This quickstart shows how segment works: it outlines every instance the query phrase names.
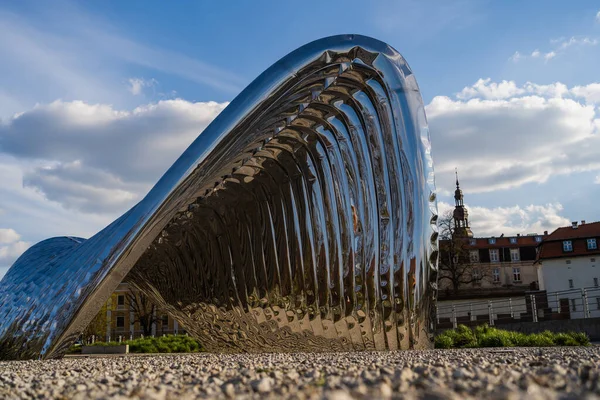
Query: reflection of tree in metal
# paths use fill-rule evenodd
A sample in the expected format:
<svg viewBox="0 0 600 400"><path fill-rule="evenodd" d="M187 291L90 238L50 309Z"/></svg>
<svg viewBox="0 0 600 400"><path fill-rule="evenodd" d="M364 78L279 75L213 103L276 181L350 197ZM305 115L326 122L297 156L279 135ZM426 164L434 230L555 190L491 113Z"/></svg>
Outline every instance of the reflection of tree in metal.
<svg viewBox="0 0 600 400"><path fill-rule="evenodd" d="M0 352L3 358L60 357L77 334L82 331L128 272L132 283L175 318L210 351L322 351L429 347L433 328L432 309L436 291L437 252L436 215L433 175L425 113L414 76L403 58L386 44L366 37L349 35L319 39L289 54L262 74L229 105L183 154L142 201L90 240L63 237L50 239L33 246L13 265L0 285Z"/></svg>
<svg viewBox="0 0 600 400"><path fill-rule="evenodd" d="M157 309L155 305L145 293L135 290L127 292L127 302L134 318L129 323L138 323L143 332L143 335L148 336L152 334L152 326L158 322L156 313Z"/></svg>

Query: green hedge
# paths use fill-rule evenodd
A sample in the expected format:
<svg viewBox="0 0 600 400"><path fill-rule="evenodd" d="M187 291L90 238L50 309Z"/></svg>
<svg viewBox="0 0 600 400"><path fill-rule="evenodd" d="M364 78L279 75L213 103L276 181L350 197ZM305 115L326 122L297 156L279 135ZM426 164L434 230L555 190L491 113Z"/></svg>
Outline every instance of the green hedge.
<svg viewBox="0 0 600 400"><path fill-rule="evenodd" d="M464 325L460 325L454 330L449 330L442 333L435 338L435 348L445 349L452 348L506 347L538 347L561 346L589 346L590 342L589 337L584 333L579 332L559 333L554 333L549 331L545 331L541 333L529 334L499 329L485 325L478 326L472 330L472 329Z"/></svg>
<svg viewBox="0 0 600 400"><path fill-rule="evenodd" d="M121 342L121 343L113 341L109 342L96 342L91 346L106 346L129 345L129 353L186 353L204 351L200 343L191 337L183 335L165 335L167 336L155 337L148 337L125 341Z"/></svg>

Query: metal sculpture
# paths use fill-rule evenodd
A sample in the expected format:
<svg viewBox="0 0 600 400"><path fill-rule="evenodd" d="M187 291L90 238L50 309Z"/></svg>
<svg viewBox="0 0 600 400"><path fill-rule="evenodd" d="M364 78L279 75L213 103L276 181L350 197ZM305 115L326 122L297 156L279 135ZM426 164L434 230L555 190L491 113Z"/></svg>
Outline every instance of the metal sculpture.
<svg viewBox="0 0 600 400"><path fill-rule="evenodd" d="M90 239L63 237L44 240L22 254L0 283L0 358L59 358L88 324L124 277L153 299L211 351L235 352L389 350L431 347L432 339L437 266L436 206L428 130L422 100L413 73L401 55L387 44L365 36L343 35L316 40L287 55L259 76L207 127L138 204Z"/></svg>

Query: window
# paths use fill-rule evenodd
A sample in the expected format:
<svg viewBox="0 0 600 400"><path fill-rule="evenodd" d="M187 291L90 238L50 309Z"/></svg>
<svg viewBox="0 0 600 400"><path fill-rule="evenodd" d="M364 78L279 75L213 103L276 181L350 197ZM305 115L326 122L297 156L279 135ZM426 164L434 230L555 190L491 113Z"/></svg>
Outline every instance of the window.
<svg viewBox="0 0 600 400"><path fill-rule="evenodd" d="M479 251L477 250L470 250L470 262L474 263L479 262Z"/></svg>
<svg viewBox="0 0 600 400"><path fill-rule="evenodd" d="M489 244L494 244L496 243L496 239L494 238L489 238L488 241Z"/></svg>
<svg viewBox="0 0 600 400"><path fill-rule="evenodd" d="M597 303L597 309L600 310L600 297L596 297Z"/></svg>
<svg viewBox="0 0 600 400"><path fill-rule="evenodd" d="M521 282L521 273L520 268L516 267L514 268L513 269L513 281L516 282Z"/></svg>
<svg viewBox="0 0 600 400"><path fill-rule="evenodd" d="M573 251L572 241L570 240L567 240L563 241L563 251L565 252L569 252Z"/></svg>
<svg viewBox="0 0 600 400"><path fill-rule="evenodd" d="M571 260L566 260L566 262L565 260L566 264L571 264Z"/></svg>
<svg viewBox="0 0 600 400"><path fill-rule="evenodd" d="M535 241L539 243L540 242L542 241L542 237L540 236L536 236L535 239Z"/></svg>
<svg viewBox="0 0 600 400"><path fill-rule="evenodd" d="M125 325L125 320L124 316L117 316L116 319L116 327L119 328L123 328Z"/></svg>
<svg viewBox="0 0 600 400"><path fill-rule="evenodd" d="M595 238L591 238L593 239L587 239L587 249L589 250L593 250L597 249L597 243Z"/></svg>
<svg viewBox="0 0 600 400"><path fill-rule="evenodd" d="M168 314L167 316L166 314L162 316L162 318L161 322L163 326L167 326L168 324Z"/></svg>
<svg viewBox="0 0 600 400"><path fill-rule="evenodd" d="M120 306L124 306L125 304L125 296L123 295L118 295L117 298L117 305Z"/></svg>
<svg viewBox="0 0 600 400"><path fill-rule="evenodd" d="M498 268L494 268L493 271L493 282L500 282L500 269Z"/></svg>
<svg viewBox="0 0 600 400"><path fill-rule="evenodd" d="M574 284L573 279L569 279L568 281L569 285L569 288L572 288L570 289L574 288Z"/></svg>
<svg viewBox="0 0 600 400"><path fill-rule="evenodd" d="M510 238L510 243L512 244L516 244L517 242L517 238L513 237L514 238Z"/></svg>
<svg viewBox="0 0 600 400"><path fill-rule="evenodd" d="M472 270L472 275L474 283L477 283L481 281L481 273L479 269L476 268Z"/></svg>
<svg viewBox="0 0 600 400"><path fill-rule="evenodd" d="M598 287L599 285L598 278L596 277L594 278L593 279L594 283L594 287Z"/></svg>
<svg viewBox="0 0 600 400"><path fill-rule="evenodd" d="M571 310L573 311L577 311L576 306L576 300L574 299L570 299L571 303Z"/></svg>
<svg viewBox="0 0 600 400"><path fill-rule="evenodd" d="M517 248L515 249L510 249L511 259L511 261L518 261L520 260L520 256L519 249Z"/></svg>
<svg viewBox="0 0 600 400"><path fill-rule="evenodd" d="M478 244L477 243L476 239L470 239L470 245L474 246L474 245Z"/></svg>
<svg viewBox="0 0 600 400"><path fill-rule="evenodd" d="M490 261L493 262L499 262L499 250L497 249L490 249Z"/></svg>

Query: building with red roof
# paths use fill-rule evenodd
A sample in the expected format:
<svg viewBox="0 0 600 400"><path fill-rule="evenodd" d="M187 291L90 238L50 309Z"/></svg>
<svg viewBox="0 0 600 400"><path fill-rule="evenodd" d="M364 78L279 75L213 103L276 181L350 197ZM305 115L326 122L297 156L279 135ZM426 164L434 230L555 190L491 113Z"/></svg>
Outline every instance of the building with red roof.
<svg viewBox="0 0 600 400"><path fill-rule="evenodd" d="M569 309L572 318L582 318L586 312L589 316L600 316L600 250L599 246L600 238L600 222L587 223L581 220L581 223L573 222L571 226L559 228L544 238L539 247L535 263L540 284L540 289L545 290L549 293L549 299L556 292L561 292L555 302L559 303L561 309Z"/></svg>

